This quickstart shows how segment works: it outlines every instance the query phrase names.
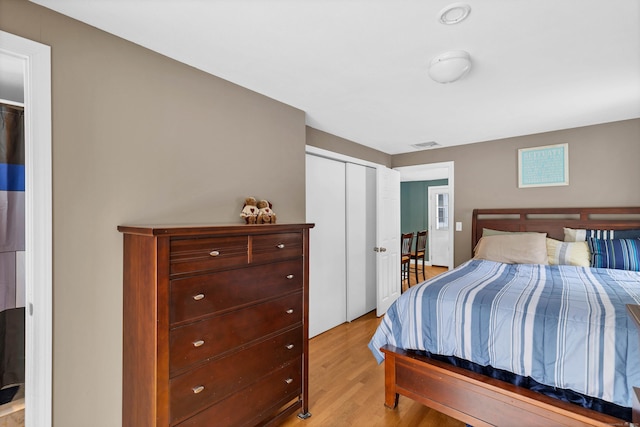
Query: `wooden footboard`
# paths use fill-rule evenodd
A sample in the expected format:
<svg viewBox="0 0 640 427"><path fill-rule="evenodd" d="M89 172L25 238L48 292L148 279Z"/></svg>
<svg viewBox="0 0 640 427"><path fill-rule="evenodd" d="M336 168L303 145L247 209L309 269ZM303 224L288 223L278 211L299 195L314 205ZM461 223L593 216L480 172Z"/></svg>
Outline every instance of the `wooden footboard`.
<svg viewBox="0 0 640 427"><path fill-rule="evenodd" d="M568 403L498 380L422 356L414 352L385 345L382 350L385 354L385 405L390 408L396 408L399 394L408 397L440 412L476 427L493 426L630 426L625 421Z"/></svg>

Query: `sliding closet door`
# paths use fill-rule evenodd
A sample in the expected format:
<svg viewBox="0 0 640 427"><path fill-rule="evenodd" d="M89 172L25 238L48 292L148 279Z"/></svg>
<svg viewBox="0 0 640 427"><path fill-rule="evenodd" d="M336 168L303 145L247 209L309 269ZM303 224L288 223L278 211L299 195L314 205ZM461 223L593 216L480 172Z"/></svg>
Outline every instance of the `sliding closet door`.
<svg viewBox="0 0 640 427"><path fill-rule="evenodd" d="M309 281L309 337L315 336L346 321L346 274L345 193L345 163L311 155L306 155L306 221L316 225L310 232Z"/></svg>
<svg viewBox="0 0 640 427"><path fill-rule="evenodd" d="M374 168L348 163L346 167L346 205L347 257L347 320L351 321L363 315L376 308L376 261L374 249L375 245L376 222L376 172Z"/></svg>

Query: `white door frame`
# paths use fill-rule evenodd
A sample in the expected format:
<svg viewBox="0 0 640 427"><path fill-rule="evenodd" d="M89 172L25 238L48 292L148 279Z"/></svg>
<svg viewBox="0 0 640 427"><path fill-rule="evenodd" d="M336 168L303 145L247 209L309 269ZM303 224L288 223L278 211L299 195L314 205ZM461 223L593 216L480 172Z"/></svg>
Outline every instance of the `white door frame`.
<svg viewBox="0 0 640 427"><path fill-rule="evenodd" d="M455 209L454 204L455 200L454 191L455 187L454 182L454 161L399 167L393 168L401 173L401 182L420 181L425 181L441 179L448 179L448 185L450 189L450 204L451 220L455 219ZM449 240L449 269L453 268L454 264L454 231L455 227L451 225Z"/></svg>
<svg viewBox="0 0 640 427"><path fill-rule="evenodd" d="M51 64L50 47L0 30L0 54L9 55L22 60L24 73L25 135L25 285L26 299L25 344L26 365L25 380L25 427L51 426L52 418L52 190L51 157Z"/></svg>
<svg viewBox="0 0 640 427"><path fill-rule="evenodd" d="M376 168L380 167L384 165L345 155L327 150L312 146L306 144L305 149L306 154L312 154L318 156L350 163Z"/></svg>

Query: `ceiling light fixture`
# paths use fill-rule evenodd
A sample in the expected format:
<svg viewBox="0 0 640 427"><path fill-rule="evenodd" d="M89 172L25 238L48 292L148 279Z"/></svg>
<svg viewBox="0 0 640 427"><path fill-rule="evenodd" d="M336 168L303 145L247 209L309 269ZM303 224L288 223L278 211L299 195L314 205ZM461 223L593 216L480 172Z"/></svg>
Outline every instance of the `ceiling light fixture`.
<svg viewBox="0 0 640 427"><path fill-rule="evenodd" d="M413 147L419 149L425 149L437 147L441 146L440 144L434 141L430 141L428 142L424 142L410 145Z"/></svg>
<svg viewBox="0 0 640 427"><path fill-rule="evenodd" d="M457 81L468 73L471 67L471 60L468 52L460 50L446 52L435 57L430 61L428 72L430 77L435 81L439 83L449 83Z"/></svg>
<svg viewBox="0 0 640 427"><path fill-rule="evenodd" d="M443 24L447 25L451 25L459 23L466 19L470 13L471 9L469 5L464 3L454 3L441 10L439 14L439 21Z"/></svg>

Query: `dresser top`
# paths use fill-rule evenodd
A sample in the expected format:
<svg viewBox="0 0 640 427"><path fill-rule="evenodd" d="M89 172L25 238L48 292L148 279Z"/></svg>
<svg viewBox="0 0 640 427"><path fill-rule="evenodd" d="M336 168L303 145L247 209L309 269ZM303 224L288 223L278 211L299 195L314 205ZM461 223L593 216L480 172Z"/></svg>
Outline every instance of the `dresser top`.
<svg viewBox="0 0 640 427"><path fill-rule="evenodd" d="M316 224L304 223L291 224L289 223L281 224L185 224L163 225L122 225L118 226L118 231L127 234L132 234L152 236L179 236L198 235L205 234L209 235L224 234L264 234L278 232L297 231L301 229L308 229L313 228Z"/></svg>

